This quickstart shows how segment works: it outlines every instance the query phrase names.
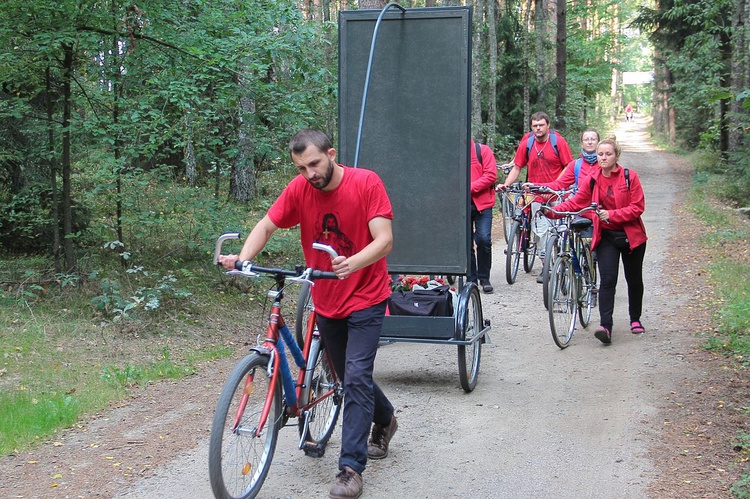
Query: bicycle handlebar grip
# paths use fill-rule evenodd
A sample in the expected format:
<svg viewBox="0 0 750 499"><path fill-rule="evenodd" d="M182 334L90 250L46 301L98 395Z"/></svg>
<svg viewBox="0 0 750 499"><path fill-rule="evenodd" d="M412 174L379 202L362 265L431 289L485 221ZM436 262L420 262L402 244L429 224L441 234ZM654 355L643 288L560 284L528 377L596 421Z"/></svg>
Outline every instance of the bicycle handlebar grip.
<svg viewBox="0 0 750 499"><path fill-rule="evenodd" d="M314 249L327 252L331 257L333 259L339 256L335 249L329 245L324 244L315 242L317 243L312 244L313 249Z"/></svg>
<svg viewBox="0 0 750 499"><path fill-rule="evenodd" d="M337 279L338 277L335 272L323 271L315 270L311 272L311 277L314 279Z"/></svg>

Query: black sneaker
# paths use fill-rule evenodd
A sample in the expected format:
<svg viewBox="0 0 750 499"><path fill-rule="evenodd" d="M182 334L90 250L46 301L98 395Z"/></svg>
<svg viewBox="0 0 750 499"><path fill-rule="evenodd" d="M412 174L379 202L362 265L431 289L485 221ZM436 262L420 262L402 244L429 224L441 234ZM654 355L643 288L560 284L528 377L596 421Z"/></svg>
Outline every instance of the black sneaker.
<svg viewBox="0 0 750 499"><path fill-rule="evenodd" d="M599 326L596 330L594 334L595 337L605 344L611 344L611 331L607 328L603 326Z"/></svg>
<svg viewBox="0 0 750 499"><path fill-rule="evenodd" d="M480 279L479 281L483 291L488 294L494 293L493 292L494 288L488 279Z"/></svg>

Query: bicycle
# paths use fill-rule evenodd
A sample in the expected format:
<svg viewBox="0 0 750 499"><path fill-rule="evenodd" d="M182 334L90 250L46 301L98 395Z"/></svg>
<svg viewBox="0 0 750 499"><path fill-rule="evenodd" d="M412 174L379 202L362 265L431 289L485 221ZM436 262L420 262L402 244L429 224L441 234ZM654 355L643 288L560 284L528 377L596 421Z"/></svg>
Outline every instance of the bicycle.
<svg viewBox="0 0 750 499"><path fill-rule="evenodd" d="M557 232L560 242L560 251L553 264L549 280L548 301L547 305L551 332L555 344L562 350L569 345L576 327L577 318L584 328L588 327L592 310L595 306L598 289L598 275L590 244L590 239L581 234L592 225L592 220L579 216L584 213L597 210L597 203L591 205L576 212L560 212L548 207L547 211L564 216L564 221L551 229Z"/></svg>
<svg viewBox="0 0 750 499"><path fill-rule="evenodd" d="M556 227L552 226L548 228L549 234L545 246L544 256L541 274L543 279L542 286L543 302L546 310L548 307L548 295L550 270L555 259L561 250L561 245L564 240L564 230L561 234ZM552 194L552 198L547 205L551 206L563 200L570 195L575 194L575 189L564 189L559 191L549 190L548 192ZM553 225L560 225L563 221L555 221Z"/></svg>
<svg viewBox="0 0 750 499"><path fill-rule="evenodd" d="M500 196L501 203L500 204L501 213L503 221L502 225L504 238L506 243L508 242L508 238L513 224L514 202L506 192L501 195ZM499 172L501 170L506 177L514 165L510 163L497 166Z"/></svg>
<svg viewBox="0 0 750 499"><path fill-rule="evenodd" d="M209 477L214 496L218 498L250 499L258 494L268 473L278 440L279 430L292 418L298 418L299 446L308 456L319 457L324 455L326 445L332 433L342 408L343 386L337 376L316 326L314 308L308 310L304 339L300 347L285 322L282 313L282 302L288 281L306 283L311 287L316 279L336 279L335 273L300 266L290 269L260 267L249 262L237 261L236 270L229 270L227 274L256 278L266 274L275 280L267 295L272 301L268 317L268 327L263 339L259 336L257 344L246 357L239 361L225 383L218 400L213 420L209 445ZM240 238L238 233L229 233L218 237L213 263L218 263L223 241ZM292 376L285 345L299 370L296 383ZM337 253L330 246L314 243L313 248L328 252L334 259Z"/></svg>
<svg viewBox="0 0 750 499"><path fill-rule="evenodd" d="M532 221L531 204L537 194L545 192L546 188L538 187L522 188L520 183L514 183L508 189L514 197L514 207L513 224L510 231L506 254L506 281L510 284L515 283L520 263L520 258L523 253L523 267L526 274L532 271L536 257L536 242L532 230ZM537 213L533 216L542 216Z"/></svg>

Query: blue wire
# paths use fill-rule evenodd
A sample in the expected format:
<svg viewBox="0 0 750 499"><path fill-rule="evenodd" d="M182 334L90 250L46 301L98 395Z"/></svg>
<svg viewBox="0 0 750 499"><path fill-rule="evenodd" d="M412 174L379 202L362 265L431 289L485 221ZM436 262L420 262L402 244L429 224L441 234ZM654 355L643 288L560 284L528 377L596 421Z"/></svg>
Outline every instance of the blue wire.
<svg viewBox="0 0 750 499"><path fill-rule="evenodd" d="M369 84L372 65L378 32L381 21L387 10L388 10L392 7L397 7L404 13L407 11L396 2L390 2L383 8L378 17L374 30L368 62L362 100L361 110L357 138L354 162L353 167L358 167L358 162L363 125Z"/></svg>

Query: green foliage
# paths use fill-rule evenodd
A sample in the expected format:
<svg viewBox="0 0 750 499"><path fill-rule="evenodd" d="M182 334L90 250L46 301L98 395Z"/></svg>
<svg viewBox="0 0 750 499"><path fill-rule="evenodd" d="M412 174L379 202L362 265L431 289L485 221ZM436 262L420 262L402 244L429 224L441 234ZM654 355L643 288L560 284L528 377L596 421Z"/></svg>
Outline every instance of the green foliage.
<svg viewBox="0 0 750 499"><path fill-rule="evenodd" d="M166 379L178 379L195 372L194 366L190 365L184 366L176 364L170 359L170 354L168 349L165 345L162 349L160 358L156 361L142 367L130 364L120 367L106 365L102 367L101 378L107 382L115 385L120 388L125 388L140 385L145 385L151 382Z"/></svg>
<svg viewBox="0 0 750 499"><path fill-rule="evenodd" d="M28 443L45 436L62 427L68 427L76 421L80 414L80 407L77 399L70 395L59 393L44 392L33 394L24 389L11 392L4 391L0 392L0 455L6 455L18 448L24 446Z"/></svg>
<svg viewBox="0 0 750 499"><path fill-rule="evenodd" d="M740 480L734 483L730 489L730 491L735 498L740 499L750 499L750 474L744 474ZM742 454L744 460L750 459L750 433L739 432L735 444L735 449Z"/></svg>
<svg viewBox="0 0 750 499"><path fill-rule="evenodd" d="M742 364L750 365L750 263L741 261L736 258L731 248L745 248L750 241L750 234L743 224L736 223L726 207L717 207L707 194L722 196L713 187L720 185L722 177L711 173L714 155L704 153L696 162L695 187L692 192L692 209L710 229L701 239L702 244L718 249L725 248L724 254L718 252L708 268L711 281L717 289L719 300L716 305L715 317L721 337L711 338L706 347L733 354Z"/></svg>

